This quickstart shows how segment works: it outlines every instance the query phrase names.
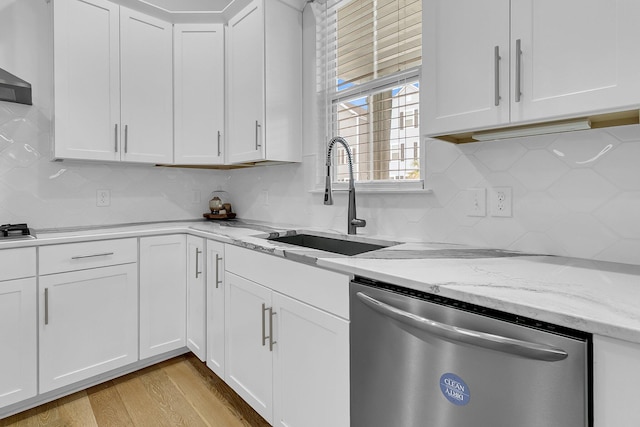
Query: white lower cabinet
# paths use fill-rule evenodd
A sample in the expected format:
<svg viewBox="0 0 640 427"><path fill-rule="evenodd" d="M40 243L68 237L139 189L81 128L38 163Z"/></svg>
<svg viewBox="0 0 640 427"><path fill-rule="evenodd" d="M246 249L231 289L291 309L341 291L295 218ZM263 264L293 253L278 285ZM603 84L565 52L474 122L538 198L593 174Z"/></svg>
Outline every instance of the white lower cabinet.
<svg viewBox="0 0 640 427"><path fill-rule="evenodd" d="M148 237L140 238L140 355L141 359L147 358L186 346L186 238L184 234L175 235Z"/></svg>
<svg viewBox="0 0 640 427"><path fill-rule="evenodd" d="M225 381L268 422L272 422L273 401L272 390L272 354L269 348L268 325L272 325L268 310L271 306L271 290L258 284L228 272L225 275L225 292L226 364Z"/></svg>
<svg viewBox="0 0 640 427"><path fill-rule="evenodd" d="M187 277L186 281L187 289L187 301L186 338L187 346L203 363L206 359L206 295L205 278L204 239L193 236L187 236Z"/></svg>
<svg viewBox="0 0 640 427"><path fill-rule="evenodd" d="M224 244L211 240L207 240L206 245L206 262L207 266L206 287L207 303L206 311L207 355L206 364L212 371L220 377L224 379L225 359L225 296L224 273Z"/></svg>
<svg viewBox="0 0 640 427"><path fill-rule="evenodd" d="M638 368L640 361L640 344L594 335L593 340L593 375L594 427L623 426L640 426L640 412L637 407L637 398L634 391L635 385L640 384L640 372Z"/></svg>
<svg viewBox="0 0 640 427"><path fill-rule="evenodd" d="M36 265L35 248L0 250L0 264L3 268L0 274L0 344L3 348L0 352L0 408L37 395L37 334L36 281L35 277Z"/></svg>
<svg viewBox="0 0 640 427"><path fill-rule="evenodd" d="M348 295L348 276L338 274L275 257L226 245L225 302L226 353L225 366L225 381L262 416L273 425L282 427L349 426L349 322L345 319L277 291L297 283L314 305L342 306L323 299L322 290L340 285ZM326 278L334 283L322 283Z"/></svg>
<svg viewBox="0 0 640 427"><path fill-rule="evenodd" d="M40 276L39 282L40 316L39 326L40 336L39 364L40 368L40 394L117 368L138 360L138 340L137 317L138 302L137 281L137 264L130 263L121 265Z"/></svg>
<svg viewBox="0 0 640 427"><path fill-rule="evenodd" d="M345 320L283 295L274 292L272 299L274 318L274 338L276 342L273 348L273 398L274 408L273 425L279 427L302 427L349 426L349 400L350 396L349 379L349 322Z"/></svg>

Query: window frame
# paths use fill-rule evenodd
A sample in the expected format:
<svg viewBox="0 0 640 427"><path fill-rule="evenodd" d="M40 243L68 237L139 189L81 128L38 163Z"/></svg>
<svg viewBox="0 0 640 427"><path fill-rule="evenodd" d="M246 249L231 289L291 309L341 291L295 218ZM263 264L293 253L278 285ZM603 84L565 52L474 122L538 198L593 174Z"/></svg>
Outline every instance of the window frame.
<svg viewBox="0 0 640 427"><path fill-rule="evenodd" d="M325 140L321 142L323 156L321 158L326 159L328 141L337 134L336 105L349 99L370 96L378 92L407 83L418 82L421 87L422 65L379 78L374 79L347 89L337 90L339 84L335 78L336 70L326 66L329 62L329 52L335 52L335 47L330 45L337 42L337 25L334 32L329 32L326 22L328 10L324 9L324 27L321 32L323 38L319 52L319 64L324 64L325 68L320 73L323 77L323 93L321 97L325 102L324 116L321 121L325 129ZM370 192L414 192L425 191L426 162L425 155L426 139L423 135L422 124L418 121L419 133L419 150L420 162L419 166L420 178L415 180L399 179L360 181L356 180L353 185L361 191ZM337 149L332 154L332 182L335 190L348 190L348 181L337 181ZM347 3L351 0L343 0L333 5L337 7L343 3ZM321 170L326 170L325 162L322 161ZM411 117L415 120L415 114Z"/></svg>

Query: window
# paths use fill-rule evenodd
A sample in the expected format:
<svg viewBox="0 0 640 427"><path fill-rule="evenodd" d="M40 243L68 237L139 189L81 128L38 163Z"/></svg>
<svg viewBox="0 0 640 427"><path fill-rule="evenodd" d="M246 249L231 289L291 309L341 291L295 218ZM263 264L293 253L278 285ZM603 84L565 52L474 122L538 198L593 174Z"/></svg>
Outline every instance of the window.
<svg viewBox="0 0 640 427"><path fill-rule="evenodd" d="M338 135L344 137L352 148L354 159L354 176L357 182L381 182L401 179L419 181L421 168L419 153L420 136L418 124L422 25L421 0L327 0L324 5L322 25L323 43L319 53L320 75L323 83L319 89L324 92L325 111L327 127L325 144L332 137ZM335 168L335 181L348 181L348 168ZM413 159L406 159L405 147L413 147ZM340 148L334 151L340 160L344 150Z"/></svg>

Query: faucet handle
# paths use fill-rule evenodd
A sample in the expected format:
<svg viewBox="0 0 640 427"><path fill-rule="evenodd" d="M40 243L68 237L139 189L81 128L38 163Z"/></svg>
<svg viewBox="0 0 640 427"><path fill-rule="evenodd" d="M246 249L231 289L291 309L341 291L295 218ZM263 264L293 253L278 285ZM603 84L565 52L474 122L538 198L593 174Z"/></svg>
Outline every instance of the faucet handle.
<svg viewBox="0 0 640 427"><path fill-rule="evenodd" d="M354 219L351 220L351 225L355 226L356 227L365 227L366 225L366 221L367 220L354 218Z"/></svg>

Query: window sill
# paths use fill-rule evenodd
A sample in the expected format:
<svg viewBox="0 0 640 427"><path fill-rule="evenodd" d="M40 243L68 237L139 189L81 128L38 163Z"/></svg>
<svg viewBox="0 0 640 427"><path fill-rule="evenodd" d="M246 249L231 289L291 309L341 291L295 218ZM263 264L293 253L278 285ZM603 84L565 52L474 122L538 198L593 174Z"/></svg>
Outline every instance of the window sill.
<svg viewBox="0 0 640 427"><path fill-rule="evenodd" d="M424 188L424 184L423 180L418 182L409 182L397 183L393 182L389 183L355 183L355 189L358 194L429 194L433 192L430 188ZM336 193L347 192L348 190L348 183L333 183L332 191ZM308 191L311 193L324 193L324 187L320 187Z"/></svg>

